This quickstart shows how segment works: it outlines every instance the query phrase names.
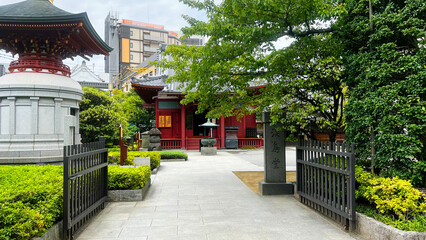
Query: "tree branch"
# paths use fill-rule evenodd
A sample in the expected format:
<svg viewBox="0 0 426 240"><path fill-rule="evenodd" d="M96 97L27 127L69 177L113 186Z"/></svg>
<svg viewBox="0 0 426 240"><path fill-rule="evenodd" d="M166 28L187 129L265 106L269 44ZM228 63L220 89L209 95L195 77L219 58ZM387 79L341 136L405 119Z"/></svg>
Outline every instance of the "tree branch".
<svg viewBox="0 0 426 240"><path fill-rule="evenodd" d="M334 31L335 30L331 28L319 29L311 29L306 31L295 33L290 26L289 29L287 32L284 32L284 36L285 35L293 37L304 37L313 34L318 34L329 33Z"/></svg>

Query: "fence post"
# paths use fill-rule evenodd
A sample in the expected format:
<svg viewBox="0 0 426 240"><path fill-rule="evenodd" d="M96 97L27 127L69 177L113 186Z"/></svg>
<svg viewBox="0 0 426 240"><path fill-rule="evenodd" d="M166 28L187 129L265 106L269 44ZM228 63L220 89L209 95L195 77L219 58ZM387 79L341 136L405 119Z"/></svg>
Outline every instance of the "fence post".
<svg viewBox="0 0 426 240"><path fill-rule="evenodd" d="M69 188L69 184L68 180L70 171L69 168L69 161L67 155L67 147L69 151L71 147L64 146L63 153L64 156L63 161L63 232L62 232L64 240L68 240L68 232L70 216L69 213L70 209L69 208L70 198L69 194L70 194Z"/></svg>
<svg viewBox="0 0 426 240"><path fill-rule="evenodd" d="M298 160L302 161L303 159L303 150L297 148L296 157L296 181L297 191L302 191L302 185L303 187L302 180L302 173L303 169L302 168L302 164L298 162ZM304 145L304 136L303 134L299 134L298 141L298 146L303 147Z"/></svg>
<svg viewBox="0 0 426 240"><path fill-rule="evenodd" d="M350 165L350 169L351 175L350 173L351 188L352 188L350 192L351 209L352 221L352 229L355 230L356 228L356 207L355 190L355 164L356 160L355 153L355 144L351 144L351 148Z"/></svg>

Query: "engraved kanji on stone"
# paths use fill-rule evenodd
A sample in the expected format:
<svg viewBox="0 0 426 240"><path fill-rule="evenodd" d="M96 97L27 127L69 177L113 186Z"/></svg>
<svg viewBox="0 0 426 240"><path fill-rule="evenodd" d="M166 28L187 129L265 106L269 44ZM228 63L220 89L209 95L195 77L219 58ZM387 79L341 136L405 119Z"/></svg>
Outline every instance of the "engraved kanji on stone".
<svg viewBox="0 0 426 240"><path fill-rule="evenodd" d="M273 142L273 147L272 152L279 153L280 151L280 146L276 143L278 142Z"/></svg>
<svg viewBox="0 0 426 240"><path fill-rule="evenodd" d="M279 169L280 167L280 162L278 158L274 158L273 162L272 160L272 165L273 169Z"/></svg>
<svg viewBox="0 0 426 240"><path fill-rule="evenodd" d="M271 137L279 137L280 136L278 132L278 131L275 130L277 129L272 128L271 135Z"/></svg>

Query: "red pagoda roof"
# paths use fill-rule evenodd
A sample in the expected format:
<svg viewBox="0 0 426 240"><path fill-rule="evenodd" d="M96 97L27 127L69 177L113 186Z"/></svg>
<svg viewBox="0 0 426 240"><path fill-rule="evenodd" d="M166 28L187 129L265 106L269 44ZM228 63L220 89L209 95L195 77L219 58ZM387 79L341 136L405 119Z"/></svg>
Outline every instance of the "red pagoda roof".
<svg viewBox="0 0 426 240"><path fill-rule="evenodd" d="M101 39L92 26L86 13L72 14L56 7L47 0L29 0L4 6L0 6L0 48L12 53L13 54L22 53L41 52L65 58L72 58L76 56L80 56L84 57L99 54L108 55L112 49Z"/></svg>

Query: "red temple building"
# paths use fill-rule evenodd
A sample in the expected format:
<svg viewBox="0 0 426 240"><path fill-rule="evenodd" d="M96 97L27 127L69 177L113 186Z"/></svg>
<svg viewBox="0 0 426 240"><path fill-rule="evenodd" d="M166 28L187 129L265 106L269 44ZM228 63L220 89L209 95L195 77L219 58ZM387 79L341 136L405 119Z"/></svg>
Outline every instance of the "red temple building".
<svg viewBox="0 0 426 240"><path fill-rule="evenodd" d="M205 114L195 114L197 108L196 104L188 105L183 105L179 103L185 96L179 89L179 83L174 82L170 83L166 83L167 76L146 77L139 79L132 80L132 87L145 102L145 107L155 109L155 125L162 132L161 139L161 144L164 149L178 149L197 150L200 146L200 139L204 137L204 129L199 126L207 121ZM220 126L213 130L213 137L217 139L216 148L240 148L246 146L255 147L259 147L263 146L263 138L259 137L257 123L255 114L251 114L238 119L235 117L221 117L214 122Z"/></svg>

